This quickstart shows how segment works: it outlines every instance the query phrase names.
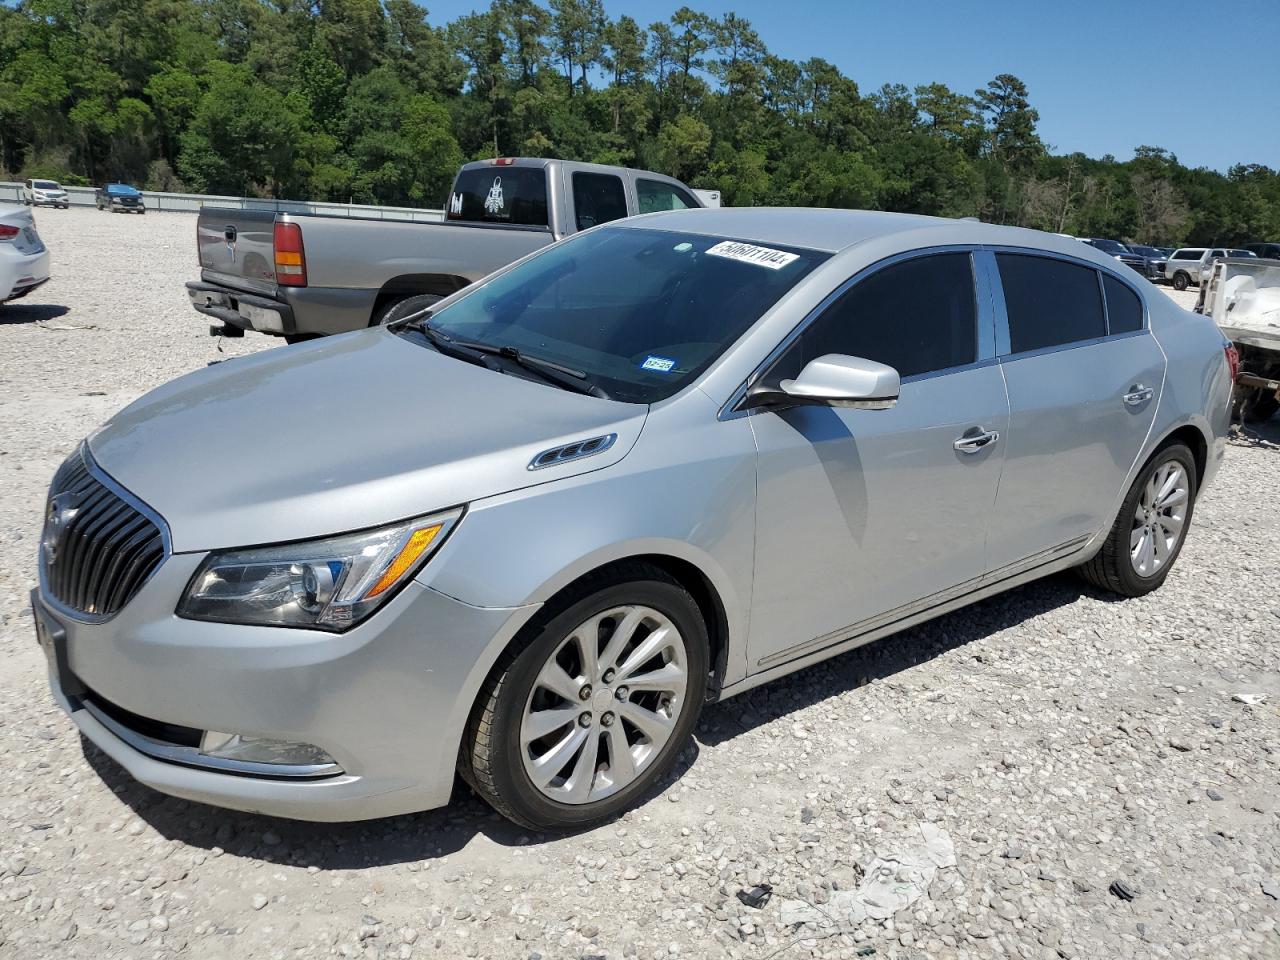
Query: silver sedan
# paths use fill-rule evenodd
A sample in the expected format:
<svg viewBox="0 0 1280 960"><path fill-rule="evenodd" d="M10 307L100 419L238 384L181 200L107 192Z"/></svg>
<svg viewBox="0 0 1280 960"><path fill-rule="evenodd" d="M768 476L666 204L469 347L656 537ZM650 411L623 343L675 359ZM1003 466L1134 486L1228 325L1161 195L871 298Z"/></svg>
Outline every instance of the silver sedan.
<svg viewBox="0 0 1280 960"><path fill-rule="evenodd" d="M311 820L361 819L445 805L458 773L505 816L536 829L599 823L638 802L668 775L703 706L1039 576L1075 566L1094 587L1134 597L1160 587L1179 556L1197 499L1222 460L1232 376L1232 351L1209 320L1185 311L1110 257L1068 238L976 223L868 212L757 209L668 212L605 225L546 249L396 324L241 358L176 380L130 405L88 438L52 481L33 603L55 697L89 739L155 789L219 805Z"/></svg>

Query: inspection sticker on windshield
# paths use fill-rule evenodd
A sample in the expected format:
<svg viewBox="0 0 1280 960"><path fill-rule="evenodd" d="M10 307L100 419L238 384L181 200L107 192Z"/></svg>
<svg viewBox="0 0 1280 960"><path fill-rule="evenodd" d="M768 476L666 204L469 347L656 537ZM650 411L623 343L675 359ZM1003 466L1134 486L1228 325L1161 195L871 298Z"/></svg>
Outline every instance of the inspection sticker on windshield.
<svg viewBox="0 0 1280 960"><path fill-rule="evenodd" d="M707 254L757 265L776 270L784 267L798 259L798 255L770 248L734 241L723 241L706 250Z"/></svg>
<svg viewBox="0 0 1280 960"><path fill-rule="evenodd" d="M641 369L664 373L669 373L674 368L676 361L673 359L650 355L640 365Z"/></svg>

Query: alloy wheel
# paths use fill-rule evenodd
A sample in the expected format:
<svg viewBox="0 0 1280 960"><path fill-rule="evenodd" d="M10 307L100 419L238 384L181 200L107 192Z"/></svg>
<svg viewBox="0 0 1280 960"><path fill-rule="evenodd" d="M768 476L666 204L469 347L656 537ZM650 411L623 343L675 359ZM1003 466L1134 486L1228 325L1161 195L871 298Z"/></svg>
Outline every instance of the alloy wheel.
<svg viewBox="0 0 1280 960"><path fill-rule="evenodd" d="M635 782L656 759L672 735L687 704L688 660L684 639L670 617L648 606L622 605L592 616L567 635L541 667L528 697L520 723L520 750L527 776L537 790L549 799L568 804L587 804L607 798Z"/></svg>
<svg viewBox="0 0 1280 960"><path fill-rule="evenodd" d="M1143 577L1154 577L1164 566L1175 552L1184 533L1189 502L1189 487L1187 473L1179 461L1171 459L1159 465L1151 475L1135 507L1130 540L1130 559L1136 573Z"/></svg>

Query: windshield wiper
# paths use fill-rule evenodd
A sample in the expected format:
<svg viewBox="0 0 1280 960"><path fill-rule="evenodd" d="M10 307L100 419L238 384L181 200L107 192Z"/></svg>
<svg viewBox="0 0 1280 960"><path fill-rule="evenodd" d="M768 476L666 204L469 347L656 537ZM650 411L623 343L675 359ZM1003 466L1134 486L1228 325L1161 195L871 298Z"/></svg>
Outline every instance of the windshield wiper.
<svg viewBox="0 0 1280 960"><path fill-rule="evenodd" d="M587 373L552 361L529 355L511 346L494 347L490 345L468 342L468 346L474 349L495 354L539 375L550 382L572 391L603 399L610 399L609 394L597 384L588 380Z"/></svg>
<svg viewBox="0 0 1280 960"><path fill-rule="evenodd" d="M490 362L486 357L497 356L513 362L524 369L534 372L545 380L572 391L603 399L610 399L609 394L598 385L589 381L585 372L548 360L527 354L511 346L495 346L487 343L455 339L432 327L429 322L432 312L429 308L393 322L393 330L411 330L421 333L439 352L483 365L491 369L500 370L500 366Z"/></svg>

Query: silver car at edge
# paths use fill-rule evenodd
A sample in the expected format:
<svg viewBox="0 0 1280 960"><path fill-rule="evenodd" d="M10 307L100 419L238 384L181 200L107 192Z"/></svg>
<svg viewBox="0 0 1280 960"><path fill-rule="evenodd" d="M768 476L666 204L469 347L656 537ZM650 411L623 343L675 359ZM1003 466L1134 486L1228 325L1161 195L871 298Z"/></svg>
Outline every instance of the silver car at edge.
<svg viewBox="0 0 1280 960"><path fill-rule="evenodd" d="M446 805L458 772L503 815L538 829L594 824L643 799L666 776L704 706L981 598L1073 566L1097 586L1135 597L1161 585L1179 553L1196 500L1223 460L1233 370L1222 334L1107 256L1073 240L1015 228L904 215L828 210L731 209L660 213L599 227L537 253L399 324L259 353L178 378L123 409L65 462L51 488L33 601L54 695L85 735L141 781L167 794L310 821L362 819Z"/></svg>

